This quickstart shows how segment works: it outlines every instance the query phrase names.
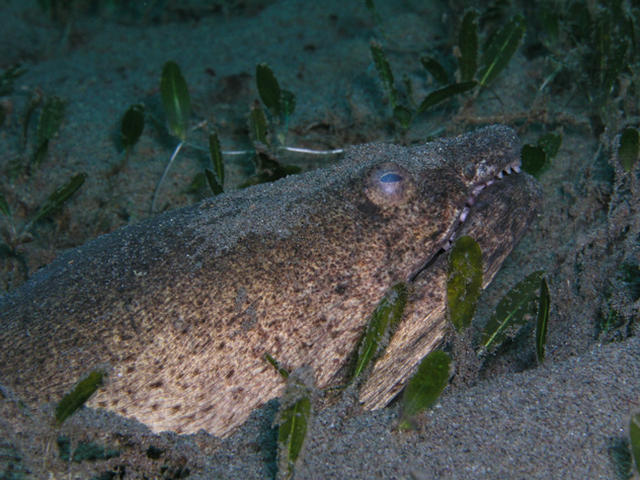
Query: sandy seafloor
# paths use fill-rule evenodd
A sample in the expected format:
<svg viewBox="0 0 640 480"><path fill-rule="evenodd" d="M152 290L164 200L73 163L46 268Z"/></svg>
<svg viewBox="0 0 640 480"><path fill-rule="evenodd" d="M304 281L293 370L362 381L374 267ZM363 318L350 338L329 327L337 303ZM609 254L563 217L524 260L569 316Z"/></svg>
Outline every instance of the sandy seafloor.
<svg viewBox="0 0 640 480"><path fill-rule="evenodd" d="M0 189L12 208L17 225L30 216L52 188L80 170L88 175L85 185L56 217L35 227L33 241L20 246L30 275L62 251L149 215L151 195L175 143L164 131L159 96L159 78L164 61L177 60L188 83L194 110L192 126L206 121L206 127L189 132L190 142L206 145L206 128L216 128L224 149L247 148L246 114L257 95L254 83L255 64L268 61L283 87L296 93L297 106L289 127L287 144L312 148L333 148L370 141L420 143L430 135L453 135L498 121L515 127L525 142L533 143L543 131L560 131L564 139L558 156L540 178L545 198L539 215L483 297L475 322L482 326L500 297L529 271L546 270L552 298L546 360L540 368L531 363L532 343L515 344L490 362L475 387L446 390L436 407L418 418L415 432L395 433L398 404L375 412L362 412L349 394L314 417L296 478L425 478L616 478L610 451L626 437L630 414L640 409L640 344L628 322L638 318L639 302L619 269L623 263L639 265L638 168L626 175L616 161L611 140L624 122L595 133L587 99L575 88L538 90L552 70L544 56L520 50L490 90L419 117L405 136L395 135L369 53L370 38L382 38L398 81L407 72L413 81L416 99L435 88L419 65L420 54L453 44L461 6L414 1L379 3L384 38L362 2L281 1L233 2L221 9L212 2L167 3L164 9L136 12L102 9L94 16L81 12L55 22L33 2L0 2L0 70L20 61L27 71L15 81L15 90L1 99L9 113L0 131ZM277 401L266 405L230 438L221 440L202 432L196 435L154 434L141 425L106 413L81 410L60 429L74 441L95 440L120 449L120 457L77 463L60 461L55 440L60 432L50 427L51 408L28 412L2 388L0 408L0 478L273 478L275 473L275 435L272 426ZM67 101L65 119L40 168L9 177L10 166L28 157L36 130L31 124L25 151L21 144L23 113L35 88ZM160 194L159 210L195 203L203 194L184 193L207 157L189 148L176 161ZM121 173L108 174L122 160L114 142L124 110L141 101L158 123L149 122ZM227 157L226 189L231 190L253 173L250 158ZM2 259L0 275L5 290L24 281L24 273L15 259ZM625 325L603 336L597 326L614 310ZM289 157L285 160L309 169L330 159Z"/></svg>

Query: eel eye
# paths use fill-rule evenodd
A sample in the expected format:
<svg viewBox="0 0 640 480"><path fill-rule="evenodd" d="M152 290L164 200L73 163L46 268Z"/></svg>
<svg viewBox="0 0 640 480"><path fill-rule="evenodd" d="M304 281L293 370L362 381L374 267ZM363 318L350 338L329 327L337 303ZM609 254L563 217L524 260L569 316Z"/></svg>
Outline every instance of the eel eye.
<svg viewBox="0 0 640 480"><path fill-rule="evenodd" d="M376 205L380 207L399 205L406 202L412 197L415 192L415 185L410 173L404 168L392 162L387 162L375 166L368 174L366 179L365 192L369 200Z"/></svg>

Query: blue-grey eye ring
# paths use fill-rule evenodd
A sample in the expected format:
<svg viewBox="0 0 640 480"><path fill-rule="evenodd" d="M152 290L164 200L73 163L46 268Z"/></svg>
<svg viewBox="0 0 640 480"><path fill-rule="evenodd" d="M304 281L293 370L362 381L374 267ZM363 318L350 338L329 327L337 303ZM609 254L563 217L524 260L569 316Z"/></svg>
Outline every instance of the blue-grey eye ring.
<svg viewBox="0 0 640 480"><path fill-rule="evenodd" d="M404 168L393 162L387 162L374 166L368 173L365 184L365 193L370 201L380 207L400 205L408 201L415 194L415 187L413 179L410 173Z"/></svg>

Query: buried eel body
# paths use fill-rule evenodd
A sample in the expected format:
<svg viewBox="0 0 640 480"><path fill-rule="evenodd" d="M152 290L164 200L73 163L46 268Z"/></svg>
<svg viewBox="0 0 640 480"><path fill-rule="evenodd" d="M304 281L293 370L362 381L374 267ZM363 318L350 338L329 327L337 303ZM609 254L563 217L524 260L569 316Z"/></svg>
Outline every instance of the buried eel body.
<svg viewBox="0 0 640 480"><path fill-rule="evenodd" d="M360 338L367 319L389 287L400 281L411 283L406 312L387 348L360 389L360 399L367 409L383 407L399 392L422 357L439 345L447 330L444 309L446 255L440 254L454 235L469 234L482 245L486 287L533 217L540 198L535 181L526 174L503 175L518 170L520 144L512 129L496 125L463 136L408 148L383 144L368 144L348 149L344 160L334 166L220 196L113 232L65 253L16 290L0 298L0 383L30 405L57 401L92 370L101 369L107 372L106 382L87 403L89 407L107 409L141 421L155 431L195 432L201 429L225 437L256 408L282 393L284 381L263 356L267 352L289 370L309 364L320 389L344 381L345 367Z"/></svg>

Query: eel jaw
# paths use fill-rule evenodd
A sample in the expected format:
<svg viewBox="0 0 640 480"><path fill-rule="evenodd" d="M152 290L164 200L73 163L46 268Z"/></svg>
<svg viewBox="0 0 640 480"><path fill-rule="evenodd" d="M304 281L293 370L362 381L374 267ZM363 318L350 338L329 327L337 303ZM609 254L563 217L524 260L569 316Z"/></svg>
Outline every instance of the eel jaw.
<svg viewBox="0 0 640 480"><path fill-rule="evenodd" d="M483 182L477 183L471 187L471 191L459 216L457 223L453 226L453 231L446 242L442 246L443 250L448 250L457 237L457 234L464 224L469 214L471 208L475 203L481 192L486 188L502 180L507 176L513 174L517 174L521 172L521 166L520 159L517 160L509 164L503 169L498 172L495 176Z"/></svg>
<svg viewBox="0 0 640 480"><path fill-rule="evenodd" d="M446 284L447 258L444 249L434 256L427 267L415 275L411 283L410 296L403 318L391 339L384 353L376 362L371 373L360 389L359 398L365 409L371 410L384 407L400 392L422 359L441 344L449 330L446 314ZM541 200L541 193L537 183L529 174L510 175L501 183L495 183L484 188L484 193L476 198L468 216L456 231L460 235L471 235L480 245L483 256L483 289L489 284L513 248L535 216Z"/></svg>
<svg viewBox="0 0 640 480"><path fill-rule="evenodd" d="M446 240L441 245L435 249L435 253L426 260L421 262L417 267L412 270L406 281L412 283L420 273L434 263L437 257L444 252L448 251L458 236L468 217L471 209L478 199L479 196L484 189L502 180L509 175L518 174L521 172L521 163L519 158L510 163L496 174L485 181L480 182L475 184L470 187L470 192L458 217L452 224L446 236Z"/></svg>

